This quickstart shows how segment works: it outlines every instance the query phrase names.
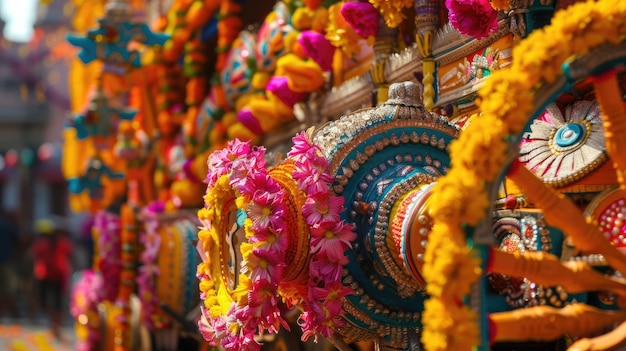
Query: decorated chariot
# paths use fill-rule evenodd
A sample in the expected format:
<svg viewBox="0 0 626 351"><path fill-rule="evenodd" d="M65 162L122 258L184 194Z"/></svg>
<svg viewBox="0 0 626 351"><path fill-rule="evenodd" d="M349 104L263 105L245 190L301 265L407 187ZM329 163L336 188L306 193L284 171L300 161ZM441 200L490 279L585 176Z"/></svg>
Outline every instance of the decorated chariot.
<svg viewBox="0 0 626 351"><path fill-rule="evenodd" d="M71 73L75 114L66 128L64 167L75 210L94 213L95 266L75 285L73 306L80 349L130 350L143 349L309 350L323 347L341 350L615 350L625 347L626 247L625 141L624 81L626 6L623 2L536 0L299 1L269 2L221 0L124 1L82 3L77 14L76 33L67 39L81 50Z"/></svg>

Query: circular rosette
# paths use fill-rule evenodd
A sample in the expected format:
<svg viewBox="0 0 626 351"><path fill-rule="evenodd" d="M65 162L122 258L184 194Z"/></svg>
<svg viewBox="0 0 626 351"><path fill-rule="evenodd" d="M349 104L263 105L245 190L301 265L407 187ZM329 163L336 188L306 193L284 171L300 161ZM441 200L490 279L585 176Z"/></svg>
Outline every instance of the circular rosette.
<svg viewBox="0 0 626 351"><path fill-rule="evenodd" d="M624 252L626 252L626 191L617 188L613 188L598 195L587 207L584 214L586 218L598 226L605 236L610 242Z"/></svg>
<svg viewBox="0 0 626 351"><path fill-rule="evenodd" d="M277 58L283 53L284 49L283 39L285 35L294 30L289 24L290 20L290 14L286 5L281 2L277 2L272 12L266 18L259 29L257 37L257 41L255 49L256 63L258 71L269 72L274 71Z"/></svg>
<svg viewBox="0 0 626 351"><path fill-rule="evenodd" d="M344 299L345 324L336 331L346 338L375 341L383 349L410 349L420 329L425 292L423 268L426 263L425 248L437 244L431 241L431 229L430 206L435 200L430 196L433 182L442 174L446 173L450 164L447 145L458 136L458 129L440 117L425 110L420 100L420 89L415 83L407 82L392 84L389 89L389 99L378 107L360 110L329 123L315 133L314 140L329 160L331 173L336 178L331 190L345 199L345 210L340 213L342 219L354 226L356 236L346 254L348 261L342 273L344 283L349 283L354 292ZM471 258L463 251L454 256L459 266L448 264L445 269L461 269L463 278L464 258ZM450 287L453 291L458 284Z"/></svg>
<svg viewBox="0 0 626 351"><path fill-rule="evenodd" d="M530 127L530 132L523 136L520 146L520 161L536 175L549 184L560 187L570 184L588 175L606 160L605 145L605 140L603 132L601 114L597 103L589 101L579 101L571 105L566 106L564 115L556 104L550 104L542 115L534 121Z"/></svg>
<svg viewBox="0 0 626 351"><path fill-rule="evenodd" d="M224 90L226 98L230 106L233 106L237 98L247 92L250 88L251 80L255 70L249 64L254 58L255 35L248 31L242 31L234 42L228 55L226 61L224 68L221 72L221 80Z"/></svg>

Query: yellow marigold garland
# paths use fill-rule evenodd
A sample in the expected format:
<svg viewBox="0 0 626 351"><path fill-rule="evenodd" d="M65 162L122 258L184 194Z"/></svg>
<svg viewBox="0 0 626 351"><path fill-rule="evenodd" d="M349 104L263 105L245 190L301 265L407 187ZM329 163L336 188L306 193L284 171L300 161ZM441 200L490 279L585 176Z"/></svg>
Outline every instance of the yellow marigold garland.
<svg viewBox="0 0 626 351"><path fill-rule="evenodd" d="M609 43L617 44L623 39L626 32L626 3L607 0L578 3L554 15L551 25L533 32L513 49L513 63L509 70L496 72L485 82L485 86L480 90L478 103L483 116L476 119L461 133L461 137L451 146L452 167L448 174L441 178L433 189L433 196L437 198L430 212L435 224L426 250L424 272L430 297L426 302L423 317L424 328L422 338L426 350L431 351L455 350L460 351L471 350L480 343L476 320L478 316L461 302L469 291L469 286L479 278L480 260L472 256L469 250L462 225L476 225L483 216L490 200L485 187L486 182L493 181L505 165L508 147L507 136L520 135L533 109L533 92L540 84L551 83L561 74L561 65L574 55L581 55L602 44ZM502 0L494 0L491 5L498 9L505 9L509 2ZM453 282L461 276L461 282ZM448 258L457 256L453 261Z"/></svg>
<svg viewBox="0 0 626 351"><path fill-rule="evenodd" d="M394 28L398 26L402 23L404 19L403 13L404 8L407 8L413 5L414 1L410 0L369 0L369 2L377 8L384 19L387 26L391 28Z"/></svg>
<svg viewBox="0 0 626 351"><path fill-rule="evenodd" d="M361 46L360 42L361 38L344 19L340 12L343 3L343 1L331 5L328 10L328 22L325 29L325 37L335 47L339 48L346 57L352 58L361 53ZM368 44L373 44L373 40L368 40Z"/></svg>

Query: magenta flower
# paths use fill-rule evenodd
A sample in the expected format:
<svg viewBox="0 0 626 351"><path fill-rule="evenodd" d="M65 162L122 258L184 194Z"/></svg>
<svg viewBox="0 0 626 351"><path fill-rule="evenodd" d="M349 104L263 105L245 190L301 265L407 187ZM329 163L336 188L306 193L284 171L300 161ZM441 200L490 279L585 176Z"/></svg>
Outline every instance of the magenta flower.
<svg viewBox="0 0 626 351"><path fill-rule="evenodd" d="M311 225L324 221L340 221L339 213L342 211L344 203L344 198L337 196L330 196L327 191L320 193L316 193L308 197L302 208L302 213L306 218L307 224Z"/></svg>
<svg viewBox="0 0 626 351"><path fill-rule="evenodd" d="M213 152L208 159L208 166L207 181L210 186L216 182L219 177L231 171L232 162L243 157L250 152L250 141L243 142L238 139L233 140L229 141L226 148Z"/></svg>
<svg viewBox="0 0 626 351"><path fill-rule="evenodd" d="M250 280L254 283L260 280L265 280L273 286L275 286L276 281L276 277L282 276L282 272L284 268L284 264L279 263L279 256L263 250L254 249L253 254L249 256L246 267L243 271L246 273L248 269L251 270L250 275Z"/></svg>
<svg viewBox="0 0 626 351"><path fill-rule="evenodd" d="M258 191L264 192L272 194L278 193L281 189L277 182L271 181L269 175L264 172L257 172L249 175L240 185L238 189L241 193L250 196L252 196Z"/></svg>
<svg viewBox="0 0 626 351"><path fill-rule="evenodd" d="M269 91L287 106L291 108L297 103L303 101L307 98L308 94L306 93L298 93L291 90L288 85L288 78L281 76L273 76L268 83L265 89Z"/></svg>
<svg viewBox="0 0 626 351"><path fill-rule="evenodd" d="M315 313L309 309L307 309L299 316L298 320L298 324L301 328L303 332L301 339L302 341L306 342L311 336L314 337L314 342L318 342L317 336L317 332L316 328L319 323L315 317Z"/></svg>
<svg viewBox="0 0 626 351"><path fill-rule="evenodd" d="M327 72L331 70L334 53L336 48L331 44L329 40L325 38L324 34L310 30L306 30L299 34L298 42L305 53L309 57L318 64L323 71Z"/></svg>
<svg viewBox="0 0 626 351"><path fill-rule="evenodd" d="M342 304L341 299L345 296L352 294L352 289L348 287L344 286L339 281L335 281L330 283L323 287L317 287L313 288L313 295L315 299L321 300L325 300L325 305L328 310L330 315L336 315L342 312Z"/></svg>
<svg viewBox="0 0 626 351"><path fill-rule="evenodd" d="M250 243L255 244L255 248L257 249L266 251L274 255L284 255L285 252L288 246L288 237L285 233L284 223L278 223L281 221L272 222L274 225L263 230L257 230L253 236L249 238Z"/></svg>
<svg viewBox="0 0 626 351"><path fill-rule="evenodd" d="M445 4L449 11L448 16L450 24L461 33L470 36L480 39L489 35L494 30L498 28L497 17L497 12L493 9L488 0L446 0Z"/></svg>
<svg viewBox="0 0 626 351"><path fill-rule="evenodd" d="M226 318L224 317L211 318L208 309L201 305L201 317L198 323L198 328L204 339L208 341L210 345L214 346L218 345L220 340L226 335Z"/></svg>
<svg viewBox="0 0 626 351"><path fill-rule="evenodd" d="M305 311L299 316L298 323L301 327L303 331L302 340L305 341L312 335L317 343L317 334L321 334L326 337L332 335L332 317L325 305L316 300L311 300Z"/></svg>
<svg viewBox="0 0 626 351"><path fill-rule="evenodd" d="M326 172L328 165L327 161L323 157L319 157L309 162L297 163L294 171L292 177L297 180L299 188L303 189L307 194L314 194L320 192L328 192L328 185L334 181L334 178L327 173Z"/></svg>
<svg viewBox="0 0 626 351"><path fill-rule="evenodd" d="M237 188L239 190L243 183L245 182L249 175L257 173L266 173L260 171L266 168L266 163L264 158L265 152L265 148L259 147L244 157L239 158L232 162L231 171L230 185Z"/></svg>
<svg viewBox="0 0 626 351"><path fill-rule="evenodd" d="M253 318L251 318L251 312L248 306L240 307L233 301L226 315L226 328L224 337L222 339L222 346L229 351L237 351L241 350L252 351L258 351L262 347L254 339L254 337L257 325Z"/></svg>
<svg viewBox="0 0 626 351"><path fill-rule="evenodd" d="M301 158L309 159L317 157L318 153L321 154L321 151L318 146L312 143L308 138L305 131L303 131L292 138L293 146L286 156L296 159L297 162L301 162Z"/></svg>
<svg viewBox="0 0 626 351"><path fill-rule="evenodd" d="M145 263L150 263L155 261L159 251L161 240L160 236L156 234L149 234L145 233L141 235L141 240L144 244L144 249L140 256L140 260Z"/></svg>
<svg viewBox="0 0 626 351"><path fill-rule="evenodd" d="M375 36L377 32L379 23L379 14L377 9L369 2L347 2L342 5L340 12L344 19L352 28L356 34L364 38L368 38L370 36Z"/></svg>
<svg viewBox="0 0 626 351"><path fill-rule="evenodd" d="M253 287L248 296L250 312L254 316L259 317L271 315L277 310L277 305L278 301L276 295L276 285L265 280L257 280L253 282Z"/></svg>
<svg viewBox="0 0 626 351"><path fill-rule="evenodd" d="M344 255L344 251L351 246L350 242L356 238L356 236L350 224L331 222L321 222L317 227L311 228L311 244L312 252L325 255L330 262L347 263L347 259Z"/></svg>
<svg viewBox="0 0 626 351"><path fill-rule="evenodd" d="M248 216L252 221L254 230L262 230L269 227L271 221L279 221L284 212L284 206L282 202L283 198L277 194L272 194L265 192L258 192L254 194L253 201L247 207L247 212Z"/></svg>
<svg viewBox="0 0 626 351"><path fill-rule="evenodd" d="M241 108L237 113L237 120L241 123L248 129L257 135L262 135L265 133L261 126L258 118L254 115L249 107Z"/></svg>
<svg viewBox="0 0 626 351"><path fill-rule="evenodd" d="M310 269L310 279L312 279L313 285L316 286L321 282L329 282L340 281L341 278L343 265L339 263L331 262L324 260L316 259L311 262Z"/></svg>

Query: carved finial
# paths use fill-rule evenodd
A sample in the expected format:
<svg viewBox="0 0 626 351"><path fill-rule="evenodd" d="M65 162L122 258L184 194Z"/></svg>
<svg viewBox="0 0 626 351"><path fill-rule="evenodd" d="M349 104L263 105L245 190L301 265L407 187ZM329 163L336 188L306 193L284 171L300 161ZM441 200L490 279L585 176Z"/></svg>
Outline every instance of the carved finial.
<svg viewBox="0 0 626 351"><path fill-rule="evenodd" d="M414 82L406 81L408 82L395 83L390 86L388 96L387 104L397 104L411 106L422 106L422 87Z"/></svg>

